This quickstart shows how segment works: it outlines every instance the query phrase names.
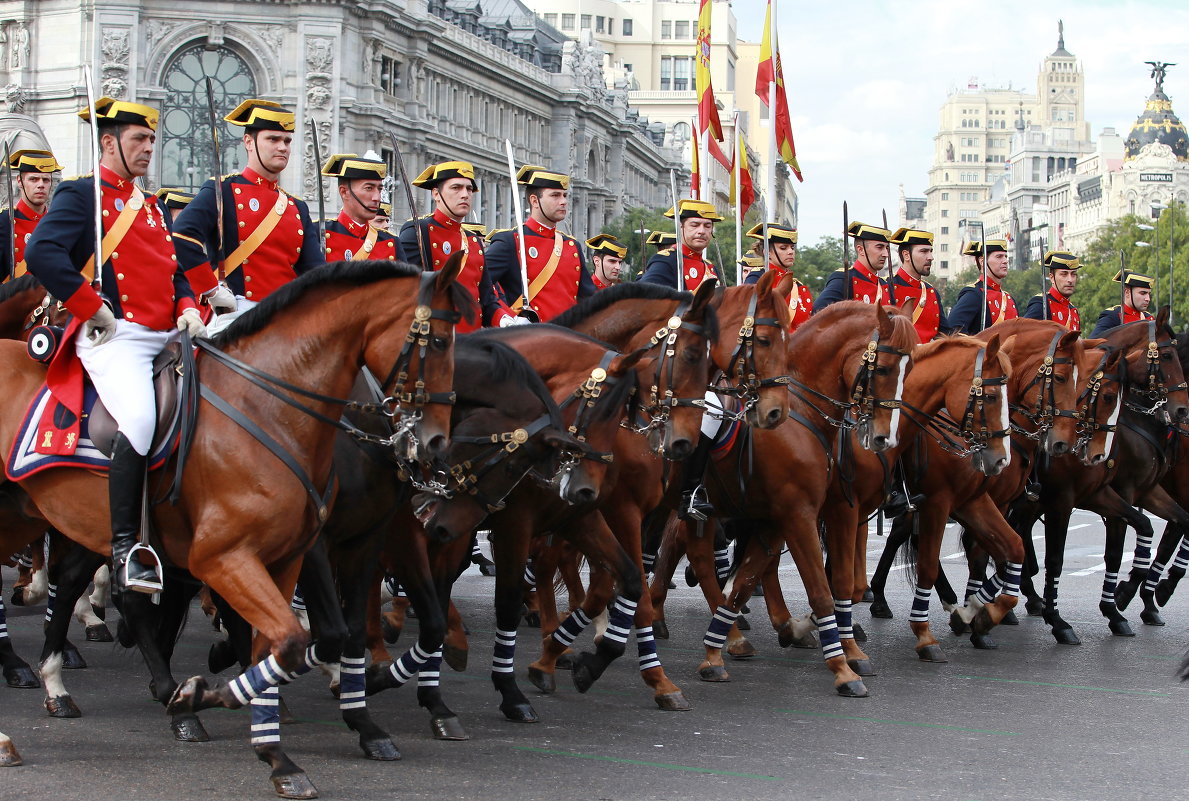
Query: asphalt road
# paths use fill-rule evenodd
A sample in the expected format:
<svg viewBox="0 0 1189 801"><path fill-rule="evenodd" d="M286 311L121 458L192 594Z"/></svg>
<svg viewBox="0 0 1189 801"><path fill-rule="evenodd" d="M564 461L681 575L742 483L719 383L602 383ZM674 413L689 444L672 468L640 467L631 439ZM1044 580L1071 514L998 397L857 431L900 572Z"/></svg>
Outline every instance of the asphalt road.
<svg viewBox="0 0 1189 801"><path fill-rule="evenodd" d="M940 665L918 662L906 621L912 593L898 571L887 589L897 619L871 621L864 605L854 615L871 636L867 648L878 670L867 700L836 697L818 651L780 650L757 602L751 615L757 658L728 664L733 682L707 685L695 676L708 612L697 590L672 591L667 616L673 638L659 643L665 668L695 706L689 713L661 713L635 671L634 645L589 694L580 696L559 673L559 693L543 697L521 679L543 721L535 725L510 723L499 712L486 670L490 654L492 580L469 570L455 598L472 631L471 665L462 673L443 672L445 696L473 738L465 742L435 742L411 688L373 698L373 713L391 732L404 756L399 763L365 761L319 676L309 676L282 691L299 724L282 727L285 749L309 774L325 799L564 799L642 801L649 799L953 799L1171 799L1187 797L1184 766L1189 760L1189 689L1173 676L1189 637L1189 599L1184 588L1165 611L1166 628L1140 625L1137 608L1129 609L1136 637L1113 638L1096 610L1102 575L1102 522L1086 513L1074 516L1061 609L1083 639L1081 647L1057 646L1040 619L1021 616L1021 626L997 629L998 651L978 651L949 632L938 603L932 619L951 661ZM41 691L0 688L0 729L15 740L26 765L0 771L0 799L272 799L267 769L249 751L246 712L204 712L211 743L174 743L161 709L146 696L147 673L139 657L108 644L79 644L91 667L66 674L67 685L85 713L80 720L53 720L44 715ZM176 675L202 674L212 633L196 609L178 650ZM39 651L40 610L8 609L15 647L31 662ZM790 565L781 570L791 607L804 610L804 594ZM539 651L536 634L522 627L518 676ZM944 562L956 587L965 563L952 557ZM882 542L872 538L871 568ZM947 536L946 555L958 550Z"/></svg>

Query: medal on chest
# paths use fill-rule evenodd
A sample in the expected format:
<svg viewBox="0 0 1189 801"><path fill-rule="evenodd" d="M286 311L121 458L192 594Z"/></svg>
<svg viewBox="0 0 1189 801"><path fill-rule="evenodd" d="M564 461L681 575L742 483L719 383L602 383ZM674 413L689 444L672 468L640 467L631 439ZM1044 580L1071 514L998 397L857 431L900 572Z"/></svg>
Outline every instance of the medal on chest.
<svg viewBox="0 0 1189 801"><path fill-rule="evenodd" d="M260 207L260 203L258 198L254 197L250 199L248 204L251 211L255 212L259 211Z"/></svg>

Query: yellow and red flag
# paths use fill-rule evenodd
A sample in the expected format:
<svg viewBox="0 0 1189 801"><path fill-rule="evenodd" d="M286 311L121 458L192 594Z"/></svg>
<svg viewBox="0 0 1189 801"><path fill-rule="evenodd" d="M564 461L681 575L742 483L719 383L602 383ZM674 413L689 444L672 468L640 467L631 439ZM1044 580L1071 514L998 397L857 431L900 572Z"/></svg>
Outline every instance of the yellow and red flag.
<svg viewBox="0 0 1189 801"><path fill-rule="evenodd" d="M700 0L698 24L696 66L696 91L698 99L698 129L700 133L709 132L712 140L723 142L722 124L719 117L712 86L710 67L712 0Z"/></svg>
<svg viewBox="0 0 1189 801"><path fill-rule="evenodd" d="M772 0L768 0L768 6L765 19L756 84L756 93L766 107L769 103L769 85L775 83L775 109L769 109L769 116L775 126L777 152L794 173L799 181L804 181L797 159L780 58L776 31L773 24Z"/></svg>
<svg viewBox="0 0 1189 801"><path fill-rule="evenodd" d="M731 170L730 198L730 204L738 206L740 219L745 216L755 200L755 190L742 131L737 130L736 135L738 139L737 149L739 160L738 172L739 178L739 187L736 186L735 169Z"/></svg>

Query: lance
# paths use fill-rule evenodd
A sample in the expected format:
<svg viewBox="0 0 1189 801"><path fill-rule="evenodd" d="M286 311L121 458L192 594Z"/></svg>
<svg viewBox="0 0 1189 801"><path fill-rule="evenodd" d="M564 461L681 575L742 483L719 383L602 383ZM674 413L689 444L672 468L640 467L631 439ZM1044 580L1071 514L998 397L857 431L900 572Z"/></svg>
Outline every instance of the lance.
<svg viewBox="0 0 1189 801"><path fill-rule="evenodd" d="M980 250L982 261L983 301L982 308L979 319L979 328L980 332L986 328L986 318L989 313L988 259L987 259L985 237L985 230L980 220L978 224L980 235ZM1006 301L1001 297L1001 303Z"/></svg>
<svg viewBox="0 0 1189 801"><path fill-rule="evenodd" d="M317 122L311 117L308 122L313 132L312 141L315 164L315 173L319 210L319 219L316 223L319 235L320 247L325 248L325 201L321 170L322 166L319 138L320 134Z"/></svg>
<svg viewBox="0 0 1189 801"><path fill-rule="evenodd" d="M432 268L432 258L425 246L423 229L417 217L418 217L411 185L401 153L395 135L389 130L388 135L393 149L395 164L399 173L413 223L419 252L421 256L420 260L424 271Z"/></svg>
<svg viewBox="0 0 1189 801"><path fill-rule="evenodd" d="M675 254L676 287L678 291L685 291L685 284L683 270L683 261L681 219L676 188L676 174L674 170L670 170L671 197L672 196L676 239L674 248Z"/></svg>
<svg viewBox="0 0 1189 801"><path fill-rule="evenodd" d="M642 213L640 219L639 246L640 256L640 274L642 275L645 268L646 241L645 232L647 230L644 225L644 214Z"/></svg>
<svg viewBox="0 0 1189 801"><path fill-rule="evenodd" d="M853 299L853 283L849 274L850 262L848 248L849 223L847 202L844 199L843 204L842 259L842 263L843 279L846 285L845 295L845 299L849 300Z"/></svg>
<svg viewBox="0 0 1189 801"><path fill-rule="evenodd" d="M1127 278L1125 266L1125 260L1124 251L1120 248L1119 252L1120 292L1120 325L1126 322L1125 318L1126 300L1126 284Z"/></svg>
<svg viewBox="0 0 1189 801"><path fill-rule="evenodd" d="M213 86L212 79L208 76L205 81L208 114L211 129L212 145L212 154L213 184L215 196L216 216L216 232L217 242L216 255L217 277L220 282L225 281L224 218L224 200L222 192L222 168L221 151L218 125L219 121L215 110Z"/></svg>
<svg viewBox="0 0 1189 801"><path fill-rule="evenodd" d="M9 213L9 226L7 248L10 259L11 271L11 277L16 279L16 233L15 229L16 217L16 202L14 197L12 168L11 163L11 141L6 139L4 144L5 166L5 180Z"/></svg>
<svg viewBox="0 0 1189 801"><path fill-rule="evenodd" d="M90 65L84 65L84 76L90 120L92 157L94 169L93 185L94 197L94 216L95 238L94 265L94 281L99 291L102 292L102 272L103 266L102 243L103 237L102 214L102 193L100 167L100 142L96 104Z"/></svg>
<svg viewBox="0 0 1189 801"><path fill-rule="evenodd" d="M514 236L518 242L518 253L522 285L522 296L516 300L521 304L518 308L514 302L513 311L527 310L525 317L532 314L529 292L530 285L528 276L526 246L524 232L525 218L519 195L513 147L510 139L505 139L505 148L509 173L513 209L515 216L515 228Z"/></svg>
<svg viewBox="0 0 1189 801"><path fill-rule="evenodd" d="M1040 263L1040 273L1042 289L1041 298L1042 296L1042 320L1050 320L1050 307L1048 295L1046 268L1044 264L1044 254L1045 250L1043 237L1040 250L1042 255Z"/></svg>
<svg viewBox="0 0 1189 801"><path fill-rule="evenodd" d="M892 279L892 247L889 241L887 272L889 281ZM886 212L886 209L881 209L882 219L884 229L889 231L891 230L888 225L888 220Z"/></svg>

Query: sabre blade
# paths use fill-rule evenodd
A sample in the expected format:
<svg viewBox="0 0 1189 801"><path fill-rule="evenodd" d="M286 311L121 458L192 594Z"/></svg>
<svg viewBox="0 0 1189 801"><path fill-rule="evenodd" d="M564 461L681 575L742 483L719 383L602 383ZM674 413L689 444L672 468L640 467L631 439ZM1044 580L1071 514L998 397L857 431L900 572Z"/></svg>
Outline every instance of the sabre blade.
<svg viewBox="0 0 1189 801"><path fill-rule="evenodd" d="M319 212L319 218L316 224L319 233L320 247L325 248L325 200L321 170L322 166L319 137L320 133L316 120L309 118L308 123L313 131L312 143L315 161L315 177L317 189Z"/></svg>
<svg viewBox="0 0 1189 801"><path fill-rule="evenodd" d="M15 253L16 235L15 227L16 219L16 205L13 187L13 177L11 163L11 141L15 139L15 133L11 140L6 139L4 144L5 164L5 178L7 193L7 200L9 212L9 232L7 244L11 268L11 277L15 279L17 265Z"/></svg>
<svg viewBox="0 0 1189 801"><path fill-rule="evenodd" d="M224 239L224 206L222 190L222 165L218 126L218 118L215 110L213 86L212 79L208 76L205 80L208 114L210 121L213 151L212 156L212 163L217 223L216 230L217 246L216 250L217 268L217 277L220 282L225 282Z"/></svg>
<svg viewBox="0 0 1189 801"><path fill-rule="evenodd" d="M395 135L389 130L388 135L393 149L394 159L404 190L415 232L423 270L429 270L432 265L431 255L426 250L422 228L417 218L417 212L411 186L403 159Z"/></svg>
<svg viewBox="0 0 1189 801"><path fill-rule="evenodd" d="M90 121L93 169L95 243L94 252L94 280L100 292L102 292L102 242L103 238L102 215L102 192L100 168L100 142L93 84L91 74L91 64L83 67Z"/></svg>
<svg viewBox="0 0 1189 801"><path fill-rule="evenodd" d="M672 196L675 228L675 271L677 275L676 285L677 291L685 291L683 268L681 223L676 184L676 174L674 170L670 170L671 196Z"/></svg>
<svg viewBox="0 0 1189 801"><path fill-rule="evenodd" d="M525 223L524 214L517 186L516 171L513 147L509 139L505 139L505 149L509 173L516 228L513 234L518 241L518 252L522 283L522 296L515 301L521 304L518 308L515 302L512 307L512 311L518 311L522 308L531 308L530 286L528 277L526 247L523 227Z"/></svg>

